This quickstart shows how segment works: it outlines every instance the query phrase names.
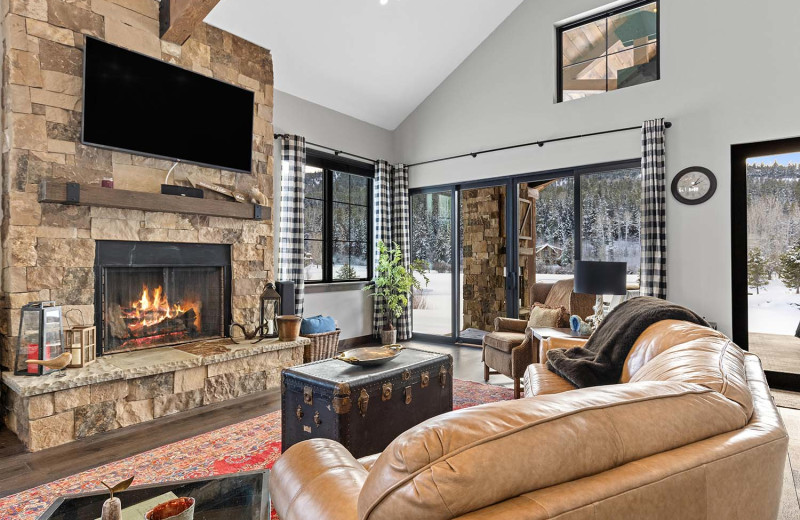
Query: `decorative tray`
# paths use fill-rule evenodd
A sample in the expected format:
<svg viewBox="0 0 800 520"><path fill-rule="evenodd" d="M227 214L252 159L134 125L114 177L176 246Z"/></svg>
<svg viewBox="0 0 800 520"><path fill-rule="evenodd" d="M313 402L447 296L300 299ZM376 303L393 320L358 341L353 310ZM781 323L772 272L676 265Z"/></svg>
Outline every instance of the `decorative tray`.
<svg viewBox="0 0 800 520"><path fill-rule="evenodd" d="M333 358L353 365L362 366L376 366L387 362L397 357L405 347L396 343L392 345L373 347L367 347L352 349L343 352Z"/></svg>

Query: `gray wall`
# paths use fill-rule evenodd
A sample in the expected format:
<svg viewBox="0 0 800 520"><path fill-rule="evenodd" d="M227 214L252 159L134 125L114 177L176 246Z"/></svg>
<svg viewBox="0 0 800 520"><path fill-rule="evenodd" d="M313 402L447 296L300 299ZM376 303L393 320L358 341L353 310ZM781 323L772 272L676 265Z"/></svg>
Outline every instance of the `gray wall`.
<svg viewBox="0 0 800 520"><path fill-rule="evenodd" d="M289 133L304 136L307 140L367 157L391 160L395 157L392 150L392 134L388 131L318 105L276 90L274 94L274 121L275 133ZM341 339L357 337L371 334L372 320L372 301L360 289L360 284L308 287L305 299L305 316L321 314L333 316L339 323L342 330ZM276 265L277 271L278 217L280 186L280 141L275 141L275 205Z"/></svg>
<svg viewBox="0 0 800 520"><path fill-rule="evenodd" d="M668 181L685 166L702 165L714 171L719 180L718 193L707 203L694 207L682 205L667 195L669 298L694 309L720 324L722 331L731 332L730 145L800 135L800 40L797 36L800 3L795 0L768 0L761 2L718 0L661 0L661 81L562 104L555 104L555 24L603 5L603 0L526 0L394 133L397 155L406 163L534 140L637 125L647 118L666 117L675 124L667 136ZM639 132L634 131L435 164L411 169L411 185L415 187L633 158L640 156Z"/></svg>

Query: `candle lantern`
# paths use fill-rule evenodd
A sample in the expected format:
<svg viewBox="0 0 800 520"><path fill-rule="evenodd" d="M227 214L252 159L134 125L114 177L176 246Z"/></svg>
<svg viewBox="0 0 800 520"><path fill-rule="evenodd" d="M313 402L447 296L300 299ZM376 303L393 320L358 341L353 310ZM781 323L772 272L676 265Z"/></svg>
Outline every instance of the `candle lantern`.
<svg viewBox="0 0 800 520"><path fill-rule="evenodd" d="M260 300L260 338L274 338L278 337L277 318L280 313L281 298L276 289L273 283L268 283L261 295Z"/></svg>
<svg viewBox="0 0 800 520"><path fill-rule="evenodd" d="M67 368L80 368L88 365L94 362L96 358L96 327L93 325L86 325L84 319L82 310L74 308L64 314L64 319L68 327L64 331L64 341L65 349L69 350L72 354L72 360ZM71 322L69 314L74 311L77 311L81 318L81 325L75 325Z"/></svg>
<svg viewBox="0 0 800 520"><path fill-rule="evenodd" d="M63 353L63 335L61 306L56 306L54 301L44 301L42 302L32 302L22 307L21 311L17 350L15 358L14 371L15 375L30 376L37 376L49 374L55 370L38 365L25 363L28 359L47 360L57 357Z"/></svg>

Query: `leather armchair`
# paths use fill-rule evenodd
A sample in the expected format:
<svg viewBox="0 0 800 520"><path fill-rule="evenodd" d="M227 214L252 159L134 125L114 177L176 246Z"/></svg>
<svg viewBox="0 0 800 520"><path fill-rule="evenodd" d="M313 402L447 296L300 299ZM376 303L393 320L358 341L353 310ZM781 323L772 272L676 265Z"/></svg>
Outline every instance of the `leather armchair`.
<svg viewBox="0 0 800 520"><path fill-rule="evenodd" d="M482 360L484 364L484 380L488 382L491 374L502 374L514 380L514 397L519 398L521 394L521 381L528 366L541 361L539 341L534 337L526 320L499 317L495 319L493 332L485 336L482 343ZM594 295L577 294L573 291L574 279L568 279L553 283L535 283L531 288L531 301L554 307L564 306L570 314L576 314L584 319L593 313Z"/></svg>
<svg viewBox="0 0 800 520"><path fill-rule="evenodd" d="M639 337L627 361L620 384L572 390L568 383L553 378L550 386L531 373L531 382L551 391L535 398L501 402L464 409L435 417L400 435L380 456L357 460L335 441L319 439L294 445L276 463L269 478L272 501L281 520L405 520L413 518L440 520L528 519L615 520L733 519L770 520L777 519L789 438L772 399L758 357L742 351L717 331L684 322L659 322Z"/></svg>

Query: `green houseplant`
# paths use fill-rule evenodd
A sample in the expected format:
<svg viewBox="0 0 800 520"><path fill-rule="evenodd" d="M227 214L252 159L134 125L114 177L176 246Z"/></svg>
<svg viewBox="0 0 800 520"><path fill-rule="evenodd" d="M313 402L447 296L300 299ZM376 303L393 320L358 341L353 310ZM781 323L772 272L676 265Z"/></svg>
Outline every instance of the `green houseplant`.
<svg viewBox="0 0 800 520"><path fill-rule="evenodd" d="M379 256L373 283L363 289L374 297L383 297L390 318L385 322L382 338L384 344L391 344L396 343L396 330L393 323L408 308L409 298L413 290L422 288L421 278L427 287L429 279L426 275L427 265L424 261L417 259L410 263L408 267L403 265L403 256L401 248L395 243L391 249L382 241L378 241L377 244Z"/></svg>

